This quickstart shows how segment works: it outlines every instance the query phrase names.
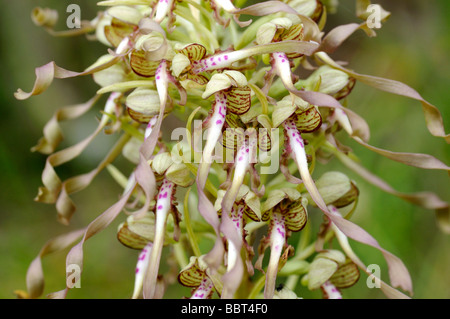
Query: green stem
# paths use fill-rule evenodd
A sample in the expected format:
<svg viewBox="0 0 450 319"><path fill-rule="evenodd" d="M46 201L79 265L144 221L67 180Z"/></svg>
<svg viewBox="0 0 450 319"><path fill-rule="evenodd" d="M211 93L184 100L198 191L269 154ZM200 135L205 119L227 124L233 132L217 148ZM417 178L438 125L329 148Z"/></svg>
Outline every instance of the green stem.
<svg viewBox="0 0 450 319"><path fill-rule="evenodd" d="M198 241L196 237L195 233L192 227L189 211L188 206L188 200L191 188L189 188L186 193L184 201L184 215L183 213L184 221L188 237L191 247L194 253L197 257L201 256L201 252L198 245Z"/></svg>
<svg viewBox="0 0 450 319"><path fill-rule="evenodd" d="M174 254L178 264L180 268L181 269L185 268L188 263L188 259L185 252L185 249L182 243L180 242L178 242L174 244Z"/></svg>
<svg viewBox="0 0 450 319"><path fill-rule="evenodd" d="M256 298L263 288L265 284L265 275L261 275L255 283L251 291L248 296L248 299L256 299Z"/></svg>

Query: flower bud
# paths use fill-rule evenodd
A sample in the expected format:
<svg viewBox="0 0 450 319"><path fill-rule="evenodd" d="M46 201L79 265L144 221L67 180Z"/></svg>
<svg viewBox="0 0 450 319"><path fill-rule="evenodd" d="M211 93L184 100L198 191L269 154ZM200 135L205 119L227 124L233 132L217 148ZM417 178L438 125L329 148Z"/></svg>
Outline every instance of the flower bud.
<svg viewBox="0 0 450 319"><path fill-rule="evenodd" d="M202 96L203 100L207 98L213 94L220 91L225 90L231 87L232 83L231 84L231 79L225 74L221 73L217 73L212 76L210 80L207 84L204 92Z"/></svg>
<svg viewBox="0 0 450 319"><path fill-rule="evenodd" d="M130 116L137 121L142 122L148 122L149 118L158 114L160 110L160 101L158 91L142 87L139 87L132 92L128 95L125 102L129 112Z"/></svg>
<svg viewBox="0 0 450 319"><path fill-rule="evenodd" d="M321 251L315 258L317 259L320 258L326 258L335 262L339 265L345 263L346 259L345 255L340 251L338 250L323 250L325 251Z"/></svg>
<svg viewBox="0 0 450 319"><path fill-rule="evenodd" d="M139 138L135 137L132 137L125 145L122 151L122 155L132 163L137 164L139 163L140 158L140 154L139 150L142 144L142 142Z"/></svg>
<svg viewBox="0 0 450 319"><path fill-rule="evenodd" d="M276 33L277 28L275 24L274 24L270 22L262 25L258 30L256 36L256 42L259 44L264 44L271 43Z"/></svg>
<svg viewBox="0 0 450 319"><path fill-rule="evenodd" d="M166 179L177 185L181 186L182 187L187 187L193 184L194 182L194 177L184 163L173 163L167 170L165 174Z"/></svg>
<svg viewBox="0 0 450 319"><path fill-rule="evenodd" d="M282 276L299 275L307 273L309 269L309 263L304 260L300 260L292 259L287 261L283 268L279 271L279 275Z"/></svg>
<svg viewBox="0 0 450 319"><path fill-rule="evenodd" d="M237 87L241 88L247 86L247 80L245 76L241 72L237 71L228 70L221 73L217 73L212 76L210 80L207 84L204 92L202 98L206 99L213 94L220 91L225 90L231 87Z"/></svg>
<svg viewBox="0 0 450 319"><path fill-rule="evenodd" d="M154 157L151 164L152 167L155 172L160 175L164 175L167 170L173 163L173 161L170 153L168 152L164 152L156 155Z"/></svg>
<svg viewBox="0 0 450 319"><path fill-rule="evenodd" d="M305 86L310 90L317 89L317 85L318 87L318 91L326 94L335 94L346 87L349 84L350 78L348 74L342 71L333 68L327 65L324 65L319 68L309 76L306 80Z"/></svg>
<svg viewBox="0 0 450 319"><path fill-rule="evenodd" d="M261 215L261 204L259 199L254 192L252 192L248 186L242 183L239 190L235 200L236 203L243 202L245 205L244 213L251 219L255 221L260 221ZM214 207L216 211L220 211L222 207L222 201L226 191L221 189L218 192L216 201L215 202Z"/></svg>
<svg viewBox="0 0 450 319"><path fill-rule="evenodd" d="M204 256L197 257L193 256L190 259L189 264L181 270L178 276L178 281L183 285L187 287L198 287L201 283L203 279L207 276L206 272L208 268L207 264L204 260Z"/></svg>
<svg viewBox="0 0 450 319"><path fill-rule="evenodd" d="M108 40L105 34L105 26L110 26L112 21L112 16L108 15L109 14L105 14L101 16L101 18L96 22L95 27L96 25L95 35L98 41L105 45L110 47L112 45L111 44Z"/></svg>
<svg viewBox="0 0 450 319"><path fill-rule="evenodd" d="M111 16L126 23L137 25L138 25L139 21L143 18L142 13L137 9L133 7L129 6L122 6L118 5L120 6L114 6L108 9L106 12Z"/></svg>
<svg viewBox="0 0 450 319"><path fill-rule="evenodd" d="M31 18L35 25L39 26L48 27L53 27L56 23L58 19L58 12L55 10L48 8L43 8L37 7L33 9L31 14Z"/></svg>
<svg viewBox="0 0 450 319"><path fill-rule="evenodd" d="M172 65L171 66L174 76L178 77L181 74L186 71L186 69L190 66L191 62L187 56L183 54L179 53L174 56L174 57L172 61Z"/></svg>
<svg viewBox="0 0 450 319"><path fill-rule="evenodd" d="M310 266L309 271L307 275L307 281L308 289L312 290L320 288L337 270L340 264L343 264L345 261L345 255L341 252L337 250L327 250L317 254Z"/></svg>
<svg viewBox="0 0 450 319"><path fill-rule="evenodd" d="M320 0L293 0L289 2L289 5L293 8L300 14L309 17L315 21L319 21L323 13L323 6Z"/></svg>
<svg viewBox="0 0 450 319"><path fill-rule="evenodd" d="M354 202L359 195L359 191L355 184L344 174L336 171L331 171L323 174L316 182L316 186L324 201L328 205L333 205L336 207L344 207ZM309 199L308 194L303 195ZM309 201L313 204L315 202Z"/></svg>
<svg viewBox="0 0 450 319"><path fill-rule="evenodd" d="M135 249L143 249L148 243L153 241L155 237L155 215L152 213L148 213L143 217L137 218L131 214L125 222L119 225L118 230L117 237L120 242L124 245L130 248ZM164 244L172 244L175 242L170 234L167 231L164 237Z"/></svg>
<svg viewBox="0 0 450 319"><path fill-rule="evenodd" d="M298 200L301 196L301 195L296 189L292 188L284 188L280 189L277 189L270 192L266 201L262 204L261 209L263 213L265 213L269 211L269 210L273 208L285 199L289 199L290 201L294 201Z"/></svg>
<svg viewBox="0 0 450 319"><path fill-rule="evenodd" d="M284 98L280 101L277 104L272 114L272 119L273 127L277 127L280 125L293 114L296 110L299 104L298 105L297 100L296 98L294 103L292 103L292 99L288 96L288 98ZM308 104L308 103L299 99L300 105L305 106L309 105Z"/></svg>
<svg viewBox="0 0 450 319"><path fill-rule="evenodd" d="M108 68L97 72L93 74L93 79L99 86L104 87L111 85L116 83L123 82L127 79L127 75L121 63L117 63ZM110 55L103 55L92 65L88 69L94 68L107 62L113 57Z"/></svg>
<svg viewBox="0 0 450 319"><path fill-rule="evenodd" d="M282 33L292 27L293 23L291 19L287 18L276 18L269 22L262 25L258 30L256 36L256 42L259 44L266 44L270 43L275 40L278 40L277 35Z"/></svg>
<svg viewBox="0 0 450 319"><path fill-rule="evenodd" d="M338 288L348 288L352 286L359 280L360 274L358 266L349 259L347 259L345 263L340 265L335 273L331 276L329 280L332 284Z"/></svg>

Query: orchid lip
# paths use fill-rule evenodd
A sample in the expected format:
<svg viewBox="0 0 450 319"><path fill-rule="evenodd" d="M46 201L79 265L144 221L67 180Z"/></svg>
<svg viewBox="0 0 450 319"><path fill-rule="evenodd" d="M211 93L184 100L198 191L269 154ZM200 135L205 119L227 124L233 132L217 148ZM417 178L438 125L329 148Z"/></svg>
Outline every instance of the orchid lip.
<svg viewBox="0 0 450 319"><path fill-rule="evenodd" d="M328 281L326 281L321 287L326 299L342 299L342 296L338 289L330 282Z"/></svg>
<svg viewBox="0 0 450 319"><path fill-rule="evenodd" d="M226 94L222 92L215 93L215 98L216 102L213 115L209 120L211 124L208 130L208 136L207 141L202 154L202 160L199 166L198 175L199 187L203 189L209 170L210 166L212 162L212 154L217 142L220 137L222 132L222 128L225 122L225 118L227 109L226 104Z"/></svg>
<svg viewBox="0 0 450 319"><path fill-rule="evenodd" d="M212 281L207 277L205 277L202 281L199 287L195 290L190 299L207 299L211 295L213 291L213 286L214 288Z"/></svg>
<svg viewBox="0 0 450 319"><path fill-rule="evenodd" d="M173 0L159 0L157 5L156 7L156 11L154 19L155 22L159 23L163 22L162 21L167 15L168 14L173 2Z"/></svg>
<svg viewBox="0 0 450 319"><path fill-rule="evenodd" d="M277 275L279 262L281 255L286 239L286 230L285 226L284 217L281 213L273 212L272 215L272 229L270 237L270 244L271 250L268 268L267 268L265 289L264 294L265 299L272 299L274 295L275 289L275 283Z"/></svg>
<svg viewBox="0 0 450 319"><path fill-rule="evenodd" d="M146 298L153 298L155 291L163 244L164 244L164 237L166 229L166 221L171 208L171 204L174 188L174 184L171 182L165 179L161 186L157 197L156 208L155 239L154 237L153 247L151 251L148 272L147 276L148 276L147 280L144 285L144 293Z"/></svg>
<svg viewBox="0 0 450 319"><path fill-rule="evenodd" d="M137 299L140 295L143 284L145 274L148 268L153 243L149 242L142 250L139 255L136 267L135 274L136 272L135 279L135 285L132 297L132 299Z"/></svg>

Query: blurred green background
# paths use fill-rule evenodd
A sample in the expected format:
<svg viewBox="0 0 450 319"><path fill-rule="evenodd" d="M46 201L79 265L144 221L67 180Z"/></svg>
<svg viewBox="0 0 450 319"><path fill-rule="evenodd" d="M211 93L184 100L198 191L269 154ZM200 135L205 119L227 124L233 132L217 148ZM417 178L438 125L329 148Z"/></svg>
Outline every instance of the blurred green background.
<svg viewBox="0 0 450 319"><path fill-rule="evenodd" d="M25 101L16 101L12 94L20 87L26 91L30 90L35 77L33 69L54 60L59 66L80 72L106 52L105 46L82 37L70 38L54 38L31 22L30 13L35 6L56 8L60 14L59 26L62 30L67 16L66 8L71 2L80 4L82 19L93 19L96 9L95 1L45 0L21 0L4 2L0 13L1 39L0 63L2 67L0 97L2 115L0 119L0 190L0 298L15 298L14 289L26 289L25 277L28 266L48 239L72 229L84 227L99 214L115 202L121 190L105 171L84 191L73 196L78 209L70 226L63 226L56 221L55 207L32 201L41 183L40 175L45 163L45 155L29 152L42 134L42 128L58 107L87 101L98 90L91 78L55 80L48 92ZM441 110L447 132L450 132L450 18L450 2L446 0L425 1L417 0L399 0L395 1L377 1L393 15L374 38L368 38L361 30L355 34L333 55L334 59L349 61L349 67L363 74L370 74L399 80L413 87L425 98ZM436 226L434 212L419 208L381 191L344 169L359 184L361 199L353 220L378 239L380 245L402 259L409 270L413 281L415 298L450 298L450 236L442 234ZM427 131L419 102L377 91L358 83L349 101L352 108L367 119L372 131L371 144L389 150L428 153L450 164L449 146L441 139L431 136ZM85 243L85 260L81 289L70 290L68 298L129 298L133 289L134 271L137 253L122 246L115 238L116 226L125 219L123 215L107 229ZM347 143L359 154L364 166L380 176L399 191L410 192L428 190L435 192L444 200L450 201L450 185L447 173L440 171L426 171L402 165L374 154L352 142ZM100 136L80 157L58 170L63 177L86 172L94 167L114 140L114 136ZM45 258L42 263L46 279L45 294L63 289L65 285L65 258L67 250ZM64 123L63 127L66 139L62 146L74 144L95 129L97 108L74 123ZM372 248L353 243L354 249L366 264L377 263L382 267L382 279L388 281L386 268L381 253ZM339 15L329 16L327 30L338 24L354 22L354 0L340 0ZM344 291L344 298L385 298L378 289L367 289L364 275L355 287ZM319 297L301 287L297 290L300 296ZM341 169L339 163L333 162L330 167Z"/></svg>

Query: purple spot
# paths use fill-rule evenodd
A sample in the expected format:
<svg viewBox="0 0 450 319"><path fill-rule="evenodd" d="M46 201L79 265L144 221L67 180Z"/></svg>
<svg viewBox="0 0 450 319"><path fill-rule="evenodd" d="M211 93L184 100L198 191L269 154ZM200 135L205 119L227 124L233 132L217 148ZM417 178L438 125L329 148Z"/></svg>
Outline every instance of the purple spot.
<svg viewBox="0 0 450 319"><path fill-rule="evenodd" d="M218 59L219 63L221 61L221 57L219 57Z"/></svg>
<svg viewBox="0 0 450 319"><path fill-rule="evenodd" d="M226 60L228 60L228 55L225 55L224 58Z"/></svg>
<svg viewBox="0 0 450 319"><path fill-rule="evenodd" d="M160 76L158 76L155 78L159 80L160 78Z"/></svg>
<svg viewBox="0 0 450 319"><path fill-rule="evenodd" d="M238 161L242 161L243 157L241 155L238 159Z"/></svg>
<svg viewBox="0 0 450 319"><path fill-rule="evenodd" d="M217 124L222 124L222 121L221 120L217 120L216 123Z"/></svg>
<svg viewBox="0 0 450 319"><path fill-rule="evenodd" d="M168 195L166 191L162 196L164 196L161 198L167 198L167 194Z"/></svg>
<svg viewBox="0 0 450 319"><path fill-rule="evenodd" d="M281 59L283 60L280 62L284 63L285 61L285 59Z"/></svg>
<svg viewBox="0 0 450 319"><path fill-rule="evenodd" d="M213 61L212 66L215 66L217 64L214 62Z"/></svg>
<svg viewBox="0 0 450 319"><path fill-rule="evenodd" d="M210 61L214 61L214 58L212 57L211 56Z"/></svg>
<svg viewBox="0 0 450 319"><path fill-rule="evenodd" d="M139 268L136 268L135 273L137 274L139 272Z"/></svg>
<svg viewBox="0 0 450 319"><path fill-rule="evenodd" d="M156 208L159 210L160 210L164 207L161 205L160 205Z"/></svg>
<svg viewBox="0 0 450 319"><path fill-rule="evenodd" d="M147 254L142 254L139 258L138 260L142 260L141 261L145 259L146 255Z"/></svg>
<svg viewBox="0 0 450 319"><path fill-rule="evenodd" d="M249 151L249 149L246 149L247 154Z"/></svg>

